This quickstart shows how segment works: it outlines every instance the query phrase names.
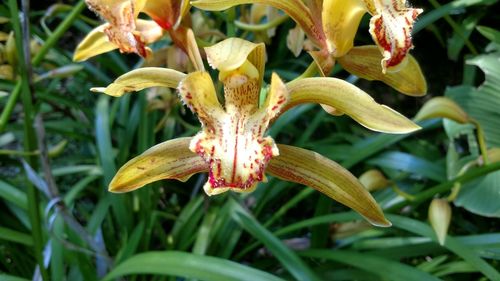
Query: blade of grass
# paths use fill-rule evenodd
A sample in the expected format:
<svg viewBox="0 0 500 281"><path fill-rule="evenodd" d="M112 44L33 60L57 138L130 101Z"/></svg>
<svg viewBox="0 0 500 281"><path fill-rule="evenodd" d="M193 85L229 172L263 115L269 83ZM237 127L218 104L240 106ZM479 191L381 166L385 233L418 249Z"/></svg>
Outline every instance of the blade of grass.
<svg viewBox="0 0 500 281"><path fill-rule="evenodd" d="M325 259L331 260L359 268L363 269L384 279L395 280L417 281L424 280L434 281L441 280L425 272L408 265L364 253L360 253L351 251L339 250L308 250L298 253L302 256L314 258Z"/></svg>
<svg viewBox="0 0 500 281"><path fill-rule="evenodd" d="M212 257L210 257L175 251L168 252L152 252L142 253L134 256L115 267L102 281L106 281L114 279L121 276L133 274L149 274L178 276L188 278L194 278L202 280L227 281L245 281L264 280L262 281L283 280L266 272L251 268L228 260Z"/></svg>
<svg viewBox="0 0 500 281"><path fill-rule="evenodd" d="M35 113L32 99L33 95L32 90L32 76L31 61L29 47L30 34L29 29L29 17L28 19L29 10L23 10L22 16L23 24L21 22L21 15L19 12L18 5L16 0L9 0L9 6L11 17L11 21L15 36L19 71L21 78L21 97L23 106L24 118L24 148L25 152L35 151L37 148L36 138L33 126L33 117ZM42 254L44 241L43 240L39 209L39 195L37 190L32 184L27 183L27 190L30 221L31 221L35 257L43 280L49 280L48 272L45 268ZM26 160L36 171L37 161L36 156L27 156ZM29 9L27 2L23 2L23 8Z"/></svg>
<svg viewBox="0 0 500 281"><path fill-rule="evenodd" d="M256 239L263 243L274 256L281 262L282 266L286 268L295 279L300 280L321 280L298 256L281 241L263 226L234 200L231 203L232 210L231 214L233 219Z"/></svg>
<svg viewBox="0 0 500 281"><path fill-rule="evenodd" d="M482 259L471 249L453 237L447 236L444 246L462 258L482 273L491 280L500 280L500 274L497 270ZM437 244L437 239L434 232L430 226L422 222L412 219L395 215L387 215L388 219L392 222L394 226L412 233L432 238Z"/></svg>
<svg viewBox="0 0 500 281"><path fill-rule="evenodd" d="M4 227L0 227L0 240L4 240L17 243L23 244L29 246L33 246L33 239L31 235L27 234L7 228Z"/></svg>

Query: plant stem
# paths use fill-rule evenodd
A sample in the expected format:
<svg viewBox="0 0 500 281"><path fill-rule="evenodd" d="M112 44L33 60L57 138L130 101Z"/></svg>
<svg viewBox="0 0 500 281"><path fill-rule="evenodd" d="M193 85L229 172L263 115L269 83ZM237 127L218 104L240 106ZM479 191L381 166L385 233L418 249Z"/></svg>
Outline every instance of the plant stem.
<svg viewBox="0 0 500 281"><path fill-rule="evenodd" d="M85 7L85 3L84 0L81 0L74 8L73 10L56 29L47 39L42 46L39 51L34 57L32 62L33 66L38 66L42 61L45 56L51 48L55 45L68 29L72 26L73 22L77 19L80 14Z"/></svg>
<svg viewBox="0 0 500 281"><path fill-rule="evenodd" d="M483 162L486 166L489 163L487 150L487 146L485 140L485 135L480 123L475 120L471 119L470 121L476 128L477 134L477 138L481 154L483 158Z"/></svg>
<svg viewBox="0 0 500 281"><path fill-rule="evenodd" d="M81 0L73 9L73 10L56 29L44 43L37 54L35 56L32 61L32 65L36 67L40 64L45 56L52 47L57 43L64 33L68 30L84 8L85 8L85 4L84 0ZM16 84L14 89L10 95L5 108L2 112L0 119L0 132L3 132L11 115L13 110L20 95L22 86L22 80L18 80Z"/></svg>
<svg viewBox="0 0 500 281"><path fill-rule="evenodd" d="M11 115L14 108L21 92L21 81L18 81L15 86L9 97L5 107L0 117L0 133L3 132L6 126L10 116Z"/></svg>
<svg viewBox="0 0 500 281"><path fill-rule="evenodd" d="M472 170L469 172L452 180L442 183L431 188L421 192L413 197L415 198L411 202L407 200L404 201L392 206L384 211L389 212L393 212L409 204L417 204L431 198L436 194L448 191L457 183L461 183L462 184L494 171L500 170L500 162L495 162L495 163L487 165L482 166Z"/></svg>
<svg viewBox="0 0 500 281"><path fill-rule="evenodd" d="M16 0L9 0L9 5L12 25L14 30L19 65L18 70L21 77L21 86L20 88L24 114L24 151L29 152L36 151L36 140L34 130L32 124L34 111L32 101L32 94L30 82L31 75L29 74L30 64L29 41L26 47L25 38L29 38L29 31L28 10L24 10L21 18L19 12L18 5ZM34 253L43 280L49 280L48 275L43 262L43 240L40 215L39 210L39 195L37 190L32 184L28 183L28 188L27 192L28 196L29 215L32 227L32 232L34 244ZM35 170L37 165L36 156L26 156L26 160ZM22 24L25 30L28 30L27 34L22 32ZM26 48L29 50L26 52Z"/></svg>
<svg viewBox="0 0 500 281"><path fill-rule="evenodd" d="M243 30L256 32L257 31L265 31L269 29L273 28L279 25L288 19L289 17L288 15L284 15L265 23L259 24L250 24L239 21L235 21L235 26Z"/></svg>

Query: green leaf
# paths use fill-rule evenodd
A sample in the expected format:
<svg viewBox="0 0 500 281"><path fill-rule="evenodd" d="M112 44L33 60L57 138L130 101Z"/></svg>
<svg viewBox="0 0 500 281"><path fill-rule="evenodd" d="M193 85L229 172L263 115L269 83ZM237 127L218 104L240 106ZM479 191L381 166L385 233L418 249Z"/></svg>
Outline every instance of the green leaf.
<svg viewBox="0 0 500 281"><path fill-rule="evenodd" d="M463 185L459 195L454 202L455 206L463 207L469 211L483 216L500 218L500 193L499 195L500 187L500 171L497 172L491 173L483 177L470 182Z"/></svg>
<svg viewBox="0 0 500 281"><path fill-rule="evenodd" d="M410 173L419 174L430 179L440 182L446 181L446 175L445 170L443 166L407 153L392 151L394 152L387 152L375 158L370 159L368 162L370 164L376 165L381 167L399 170Z"/></svg>
<svg viewBox="0 0 500 281"><path fill-rule="evenodd" d="M232 203L232 218L255 238L261 241L268 249L297 280L320 280L316 275L297 255L275 236L263 226L234 200Z"/></svg>
<svg viewBox="0 0 500 281"><path fill-rule="evenodd" d="M414 34L418 32L426 27L444 16L452 13L458 10L466 8L470 6L477 5L491 5L497 2L497 0L456 0L451 2L436 9L430 11L430 12L426 13L418 19L414 26L413 32Z"/></svg>
<svg viewBox="0 0 500 281"><path fill-rule="evenodd" d="M194 278L202 280L212 280L216 281L233 280L246 280L250 281L257 280L283 280L265 272L227 260L213 257L204 256L181 252L173 251L168 252L149 252L136 255L125 261L117 266L102 279L102 281L111 280L121 276L133 274L150 274L178 276L188 278Z"/></svg>
<svg viewBox="0 0 500 281"><path fill-rule="evenodd" d="M377 275L385 279L392 280L418 281L425 280L441 280L425 272L408 265L382 258L378 256L350 251L336 250L307 250L299 254L308 257L331 260L360 268Z"/></svg>
<svg viewBox="0 0 500 281"><path fill-rule="evenodd" d="M0 197L4 199L25 210L27 210L27 198L26 194L15 187L5 182L0 180Z"/></svg>
<svg viewBox="0 0 500 281"><path fill-rule="evenodd" d="M496 43L499 44L500 44L500 31L497 30L489 27L483 26L477 26L476 29L485 37L491 41Z"/></svg>
<svg viewBox="0 0 500 281"><path fill-rule="evenodd" d="M31 279L27 279L11 275L4 274L0 274L0 280L5 281L28 281Z"/></svg>
<svg viewBox="0 0 500 281"><path fill-rule="evenodd" d="M0 227L0 240L4 240L22 244L30 246L34 245L33 244L33 239L31 235L27 234L17 231L2 227Z"/></svg>
<svg viewBox="0 0 500 281"><path fill-rule="evenodd" d="M500 273L493 267L481 258L471 249L464 244L459 240L449 236L446 239L444 246L449 250L453 252L462 258L475 268L481 272L487 277L492 280L500 280ZM437 239L430 226L422 222L401 216L391 215L387 215L395 227L403 229L409 232L432 238L437 243Z"/></svg>
<svg viewBox="0 0 500 281"><path fill-rule="evenodd" d="M480 87L476 88L468 86L460 86L451 88L447 90L446 95L456 101L467 113L470 117L479 122L485 133L486 141L488 147L500 147L500 104L500 52L497 52L478 56L466 62L469 64L478 66L485 74L485 81ZM480 215L494 217L500 217L500 208L497 206L500 201L500 173L496 172L479 179L463 185L460 193L455 202L456 205L463 207L469 211Z"/></svg>

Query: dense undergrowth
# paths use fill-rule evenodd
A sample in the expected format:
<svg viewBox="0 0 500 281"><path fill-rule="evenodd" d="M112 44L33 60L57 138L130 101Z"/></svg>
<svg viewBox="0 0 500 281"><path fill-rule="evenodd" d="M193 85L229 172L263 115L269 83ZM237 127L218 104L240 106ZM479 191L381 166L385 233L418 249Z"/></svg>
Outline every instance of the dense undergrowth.
<svg viewBox="0 0 500 281"><path fill-rule="evenodd" d="M208 197L202 192L206 174L195 175L186 182L170 180L157 182L128 194L110 194L106 188L120 166L155 144L173 138L193 135L200 129L197 118L180 103L174 91L160 90L114 98L89 92L90 87L109 85L116 77L143 64L139 57L113 51L80 63L71 61L76 44L100 21L86 7L83 1L33 2L27 15L19 14L15 0L0 5L2 39L0 75L0 280L110 280L122 276L128 280L177 280L173 276L208 280L500 280L500 158L493 148L500 146L500 21L497 14L499 6L495 0L412 1L412 6L425 8L415 26L413 55L419 62L428 84L428 94L423 97L404 96L382 83L358 79L336 66L333 74L354 83L376 99L412 119L431 97L445 96L456 102L472 121L460 124L448 118L430 118L417 122L423 129L409 134L395 135L370 132L346 116L332 117L315 104L302 105L287 112L271 126L268 134L278 142L313 150L339 163L357 176L373 169L379 170L384 176L373 195L393 225L389 228L376 228L365 222L354 212L310 188L271 178L249 194L229 193ZM312 61L305 51L297 58L287 49L287 32L296 25L288 18L277 27L276 35L267 42L266 82L274 71L288 82L303 73ZM254 40L262 36L235 21L241 10L237 8L222 12L204 12L196 15L211 20L212 28L224 34ZM435 197L450 201L452 216L444 246L440 245L428 218L429 206ZM362 45L372 42L367 30L369 17L364 16L356 42ZM482 138L491 152L488 163L480 159ZM169 37L152 45L156 51L170 44ZM31 64L21 63L22 59L31 46ZM31 35L20 31L28 18ZM27 36L8 37L11 31Z"/></svg>

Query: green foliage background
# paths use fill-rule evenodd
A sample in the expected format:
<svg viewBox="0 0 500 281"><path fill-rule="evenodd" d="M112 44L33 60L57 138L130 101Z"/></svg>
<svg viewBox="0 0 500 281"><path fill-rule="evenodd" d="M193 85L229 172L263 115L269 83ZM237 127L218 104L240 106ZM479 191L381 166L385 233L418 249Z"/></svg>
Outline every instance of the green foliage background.
<svg viewBox="0 0 500 281"><path fill-rule="evenodd" d="M162 181L128 194L119 195L108 193L106 188L118 167L156 143L176 137L194 135L199 127L197 119L179 103L169 103L165 110L149 110L146 94L135 94L116 99L90 93L88 88L102 86L141 63L136 56L108 53L76 65L70 60L75 46L98 22L82 1L64 1L56 8L46 1L32 2L29 15L32 37L38 39L41 49L32 59L34 76L49 76L28 87L25 64L17 63L15 70L19 73L14 80L0 80L0 181L0 280L25 280L43 276L45 280L111 280L123 276L128 280L174 280L178 279L227 280L500 280L500 167L497 163L475 168L462 175L458 172L469 161L480 156L473 127L439 119L421 122L422 130L408 135L389 135L370 132L348 118L327 116L318 105L305 105L289 111L274 124L269 132L276 140L316 151L340 163L357 176L372 168L378 168L403 191L415 197L409 201L388 188L372 193L393 223L392 228L374 228L359 222L355 213L309 188L271 178L253 193L244 195L230 193L208 198L201 189L206 175L198 175L186 182ZM377 99L411 118L430 97L446 95L455 101L484 128L488 147L498 147L500 143L500 35L499 3L493 0L458 0L440 3L431 1L412 1L413 6L426 9L415 26L413 55L418 59L429 84L429 94L424 98L406 97L380 83L359 80L338 68L335 75L354 82ZM277 34L267 47L266 82L273 70L287 81L301 74L312 60L305 52L296 59L286 47L286 34L295 24L289 20L278 27ZM427 209L433 197L446 197L456 182L463 182L462 189L453 206L453 217L445 245L440 246L427 220ZM236 35L252 39L254 35L233 26L236 9L229 12L205 13L222 32L235 31ZM14 1L0 5L0 16L17 19ZM370 43L366 17L361 25L357 41L360 45ZM0 30L20 34L20 26L13 20L1 25ZM47 194L48 173L52 175L59 194ZM43 141L49 148L64 147L54 155L44 157ZM71 71L56 76L49 71L67 66ZM164 117L166 125L155 131L156 124ZM49 160L49 171L44 171L41 159ZM24 42L17 37L18 56ZM41 126L46 132L40 143Z"/></svg>

